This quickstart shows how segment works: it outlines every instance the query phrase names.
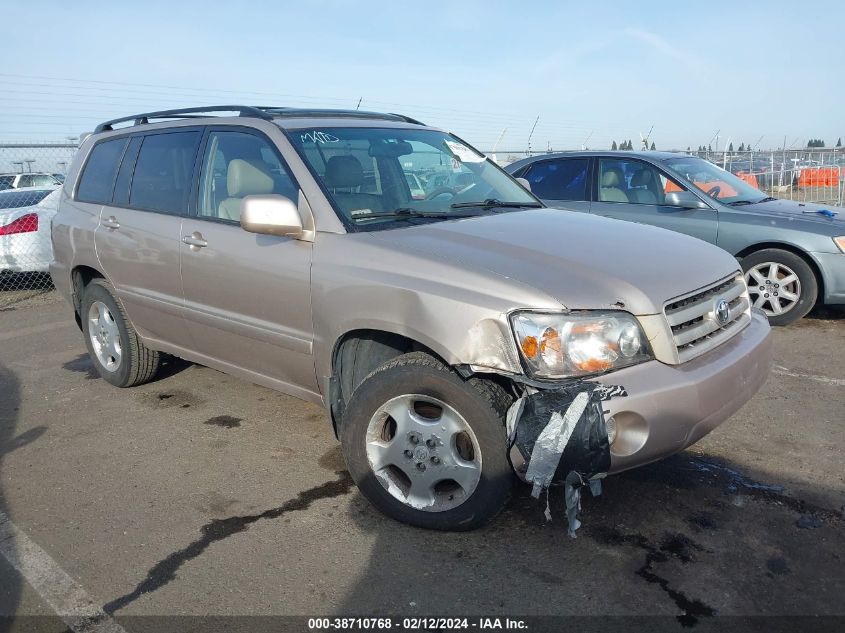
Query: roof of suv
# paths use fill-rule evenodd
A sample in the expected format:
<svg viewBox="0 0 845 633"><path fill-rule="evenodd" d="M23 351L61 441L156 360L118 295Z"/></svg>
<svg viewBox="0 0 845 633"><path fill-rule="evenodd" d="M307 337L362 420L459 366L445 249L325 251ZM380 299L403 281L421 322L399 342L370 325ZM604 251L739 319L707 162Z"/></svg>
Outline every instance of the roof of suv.
<svg viewBox="0 0 845 633"><path fill-rule="evenodd" d="M223 105L176 109L136 114L107 121L98 125L94 133L110 131L114 129L114 125L121 123L132 122L132 126L145 125L157 120L178 120L213 117L217 113L236 113L238 117L256 118L268 121L273 121L283 127L300 127L309 123L325 124L327 120L376 120L419 125L425 125L419 121L401 114L372 112L356 110L299 108L263 106Z"/></svg>

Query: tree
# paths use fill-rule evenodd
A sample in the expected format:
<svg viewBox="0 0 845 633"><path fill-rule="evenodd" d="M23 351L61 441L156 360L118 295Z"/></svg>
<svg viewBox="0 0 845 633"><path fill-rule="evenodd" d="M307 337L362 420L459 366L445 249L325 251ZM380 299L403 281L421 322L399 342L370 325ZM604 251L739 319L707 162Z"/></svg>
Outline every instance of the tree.
<svg viewBox="0 0 845 633"><path fill-rule="evenodd" d="M728 150L730 152L734 152L734 149L732 141L729 145Z"/></svg>
<svg viewBox="0 0 845 633"><path fill-rule="evenodd" d="M836 147L842 147L842 144L841 137L837 140Z"/></svg>
<svg viewBox="0 0 845 633"><path fill-rule="evenodd" d="M651 151L655 151L656 149L655 143L652 141L650 148Z"/></svg>
<svg viewBox="0 0 845 633"><path fill-rule="evenodd" d="M614 151L618 150L617 144L615 140L612 143L611 150Z"/></svg>
<svg viewBox="0 0 845 633"><path fill-rule="evenodd" d="M687 148L687 152L690 153L691 151L691 146L688 146Z"/></svg>
<svg viewBox="0 0 845 633"><path fill-rule="evenodd" d="M712 152L712 149L710 144L708 144L707 148L707 152Z"/></svg>
<svg viewBox="0 0 845 633"><path fill-rule="evenodd" d="M744 143L741 143L741 144L738 149L738 152L742 152L746 151Z"/></svg>

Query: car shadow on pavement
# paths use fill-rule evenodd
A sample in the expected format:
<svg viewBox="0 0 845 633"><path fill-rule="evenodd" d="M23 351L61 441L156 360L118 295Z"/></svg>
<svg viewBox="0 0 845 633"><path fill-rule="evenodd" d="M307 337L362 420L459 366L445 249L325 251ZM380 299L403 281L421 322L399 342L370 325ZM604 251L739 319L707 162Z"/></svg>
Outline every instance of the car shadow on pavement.
<svg viewBox="0 0 845 633"><path fill-rule="evenodd" d="M845 590L841 569L843 548L842 507L817 505L791 495L767 476L728 462L686 451L654 464L606 479L602 496L582 495L582 526L574 540L567 536L563 490L555 488L548 499L553 521L545 522L546 499L532 499L527 485L516 485L512 500L500 516L483 529L465 533L440 533L403 526L381 515L358 494L351 507L355 523L372 546L369 567L355 579L354 587L336 610L337 614L418 616L464 614L483 616L622 615L661 616L656 624L690 628L715 615L766 615L843 614L842 603L831 598ZM841 499L841 493L826 489L813 498ZM550 630L560 630L566 620L547 623Z"/></svg>
<svg viewBox="0 0 845 633"><path fill-rule="evenodd" d="M0 363L0 521L12 520L11 512L3 486L4 481L3 462L6 455L16 449L35 440L44 433L46 427L35 427L27 432L16 435L20 403L20 383L15 373ZM4 559L3 574L0 578L0 633L12 625L10 617L16 614L23 588L21 576L5 564Z"/></svg>
<svg viewBox="0 0 845 633"><path fill-rule="evenodd" d="M845 319L845 305L833 305L829 306L818 306L812 309L805 319L816 320L835 321Z"/></svg>
<svg viewBox="0 0 845 633"><path fill-rule="evenodd" d="M194 364L175 356L163 355L160 368L151 382L157 382L178 374ZM86 380L98 380L100 377L88 353L84 353L79 355L75 358L62 364L62 368L68 371L85 374Z"/></svg>

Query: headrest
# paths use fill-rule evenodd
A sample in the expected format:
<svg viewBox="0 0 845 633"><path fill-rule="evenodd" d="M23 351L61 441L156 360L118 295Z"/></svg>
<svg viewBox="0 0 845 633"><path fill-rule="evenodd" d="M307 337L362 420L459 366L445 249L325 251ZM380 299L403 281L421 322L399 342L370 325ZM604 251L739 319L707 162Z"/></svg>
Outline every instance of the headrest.
<svg viewBox="0 0 845 633"><path fill-rule="evenodd" d="M636 171L632 177L631 182L631 186L647 186L651 182L652 176L652 172L647 169L641 169Z"/></svg>
<svg viewBox="0 0 845 633"><path fill-rule="evenodd" d="M622 180L622 175L619 169L614 168L606 171L602 174L601 186L603 187L610 188L619 187Z"/></svg>
<svg viewBox="0 0 845 633"><path fill-rule="evenodd" d="M228 197L239 198L249 195L271 194L274 188L274 181L270 173L263 167L242 159L233 159L228 163L227 178L227 187Z"/></svg>
<svg viewBox="0 0 845 633"><path fill-rule="evenodd" d="M325 180L327 188L342 188L357 187L363 185L364 181L363 169L361 164L355 156L347 155L329 157L326 166Z"/></svg>

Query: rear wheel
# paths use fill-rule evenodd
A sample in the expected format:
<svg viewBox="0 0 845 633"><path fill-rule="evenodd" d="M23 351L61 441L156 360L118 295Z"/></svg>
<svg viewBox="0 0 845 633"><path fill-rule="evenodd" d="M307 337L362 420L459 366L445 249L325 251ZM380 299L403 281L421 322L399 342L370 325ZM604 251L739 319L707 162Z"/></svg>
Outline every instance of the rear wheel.
<svg viewBox="0 0 845 633"><path fill-rule="evenodd" d="M154 376L160 365L160 355L157 351L148 349L141 341L114 295L111 286L103 279L94 279L86 286L80 308L80 312L85 342L94 365L101 377L108 382L119 387L129 387L138 385L148 381Z"/></svg>
<svg viewBox="0 0 845 633"><path fill-rule="evenodd" d="M370 374L356 389L346 410L341 431L342 447L349 471L362 493L381 511L395 519L421 527L444 530L468 530L480 526L498 513L509 497L514 476L506 457L507 447L504 426L504 416L510 400L505 391L495 383L478 379L465 380L428 354L416 352L395 358Z"/></svg>
<svg viewBox="0 0 845 633"><path fill-rule="evenodd" d="M804 259L792 252L779 249L765 249L753 253L741 260L752 305L764 311L772 325L787 325L805 316L816 303L818 292L818 285L814 272Z"/></svg>

